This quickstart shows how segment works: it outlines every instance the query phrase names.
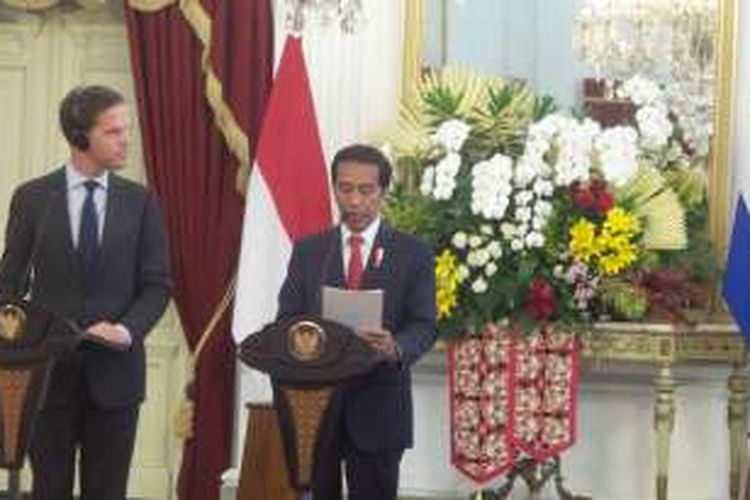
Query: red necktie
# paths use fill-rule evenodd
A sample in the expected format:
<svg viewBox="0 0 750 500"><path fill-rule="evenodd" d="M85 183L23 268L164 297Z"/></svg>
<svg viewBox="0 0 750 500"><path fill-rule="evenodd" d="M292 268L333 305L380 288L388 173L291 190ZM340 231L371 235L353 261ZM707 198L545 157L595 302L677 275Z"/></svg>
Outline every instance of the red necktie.
<svg viewBox="0 0 750 500"><path fill-rule="evenodd" d="M348 243L350 248L350 253L346 280L347 288L352 289L358 289L360 286L361 278L363 273L362 252L362 245L364 241L363 237L355 234L350 236L348 239Z"/></svg>

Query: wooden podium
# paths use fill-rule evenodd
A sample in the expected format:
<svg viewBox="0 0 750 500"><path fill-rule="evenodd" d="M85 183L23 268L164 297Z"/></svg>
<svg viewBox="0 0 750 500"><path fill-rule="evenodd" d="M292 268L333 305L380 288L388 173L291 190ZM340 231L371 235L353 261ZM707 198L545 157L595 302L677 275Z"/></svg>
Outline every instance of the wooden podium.
<svg viewBox="0 0 750 500"><path fill-rule="evenodd" d="M20 499L19 475L32 434L35 418L45 398L47 383L54 359L57 355L73 348L79 341L80 333L74 326L58 319L52 314L21 299L1 299L0 304L0 467L9 470L8 494L11 499Z"/></svg>
<svg viewBox="0 0 750 500"><path fill-rule="evenodd" d="M289 483L300 495L309 491L314 473L317 451L336 429L325 425L339 410L337 394L339 388L349 380L370 371L382 358L346 326L314 316L307 315L288 318L269 325L259 332L246 338L241 344L239 357L247 365L270 375L274 390L274 414L260 406L251 407L251 414L240 480L240 498L244 500L261 498L248 490L274 489L278 487L252 483L244 474L261 475L256 472L264 469L266 476L279 474L279 469L269 470L272 465L258 463L263 460L280 462L278 455L283 455ZM274 444L274 436L280 435L273 427L274 419L278 422L283 453L279 453L278 444ZM257 456L254 444L267 445L265 452ZM273 496L273 498L296 498L292 492L291 496Z"/></svg>

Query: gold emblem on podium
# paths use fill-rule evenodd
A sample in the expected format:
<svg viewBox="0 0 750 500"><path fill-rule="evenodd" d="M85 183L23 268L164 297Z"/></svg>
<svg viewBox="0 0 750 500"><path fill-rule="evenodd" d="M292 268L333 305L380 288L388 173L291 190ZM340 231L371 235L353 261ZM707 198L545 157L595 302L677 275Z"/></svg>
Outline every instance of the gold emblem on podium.
<svg viewBox="0 0 750 500"><path fill-rule="evenodd" d="M12 342L17 340L20 338L24 331L26 323L26 313L19 307L12 304L5 304L0 310L0 337Z"/></svg>
<svg viewBox="0 0 750 500"><path fill-rule="evenodd" d="M326 339L325 331L320 326L313 322L309 321L299 321L291 326L288 331L289 352L297 359L301 361L311 361L319 358L323 351Z"/></svg>

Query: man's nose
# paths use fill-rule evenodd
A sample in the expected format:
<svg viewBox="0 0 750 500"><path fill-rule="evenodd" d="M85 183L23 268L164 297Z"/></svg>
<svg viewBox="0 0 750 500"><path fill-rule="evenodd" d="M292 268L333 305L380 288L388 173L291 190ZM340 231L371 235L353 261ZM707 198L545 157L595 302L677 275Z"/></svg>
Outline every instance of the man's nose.
<svg viewBox="0 0 750 500"><path fill-rule="evenodd" d="M362 199L362 195L356 190L353 190L348 196L347 202L351 205L359 205Z"/></svg>

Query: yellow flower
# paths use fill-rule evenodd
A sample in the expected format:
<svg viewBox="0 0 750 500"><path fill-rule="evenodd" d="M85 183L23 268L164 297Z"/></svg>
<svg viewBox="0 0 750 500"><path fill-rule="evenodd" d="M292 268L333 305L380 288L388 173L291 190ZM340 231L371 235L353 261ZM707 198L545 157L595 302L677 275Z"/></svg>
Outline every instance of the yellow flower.
<svg viewBox="0 0 750 500"><path fill-rule="evenodd" d="M595 227L592 223L585 219L581 218L570 228L570 235L571 239L569 245L570 250L575 259L583 262L587 262L598 253L596 245L595 234Z"/></svg>
<svg viewBox="0 0 750 500"><path fill-rule="evenodd" d="M620 272L635 260L635 254L632 252L621 252L623 253L612 254L601 257L599 263L600 270L607 275L612 275L617 274Z"/></svg>
<svg viewBox="0 0 750 500"><path fill-rule="evenodd" d="M640 227L637 218L620 207L614 207L607 212L604 224L604 230L613 233L619 233L634 234L640 231Z"/></svg>
<svg viewBox="0 0 750 500"><path fill-rule="evenodd" d="M625 268L635 262L637 255L637 249L632 240L632 236L624 234L614 235L605 230L597 239L597 247L600 251L599 268L604 274L611 275L619 273Z"/></svg>
<svg viewBox="0 0 750 500"><path fill-rule="evenodd" d="M458 286L460 282L460 275L458 261L454 254L449 249L445 249L436 259L436 288L438 315L438 319L446 318L451 316L457 304L458 294Z"/></svg>
<svg viewBox="0 0 750 500"><path fill-rule="evenodd" d="M579 229L580 233L593 239L591 256L597 257L597 265L602 273L608 275L617 274L636 261L637 255L637 247L634 241L635 237L640 231L640 225L638 219L630 213L619 207L615 207L608 211L600 233L596 236L596 228L589 221L585 230ZM581 219L571 230L572 241L571 248L573 255L581 260L585 260L585 255L582 251L577 254L574 247L576 234L573 232L580 226L584 226Z"/></svg>

